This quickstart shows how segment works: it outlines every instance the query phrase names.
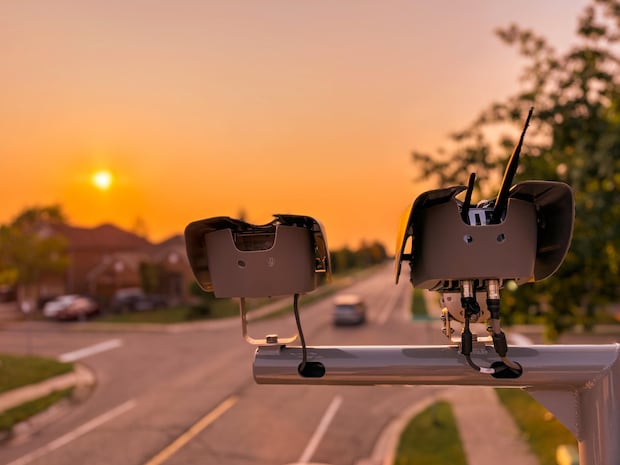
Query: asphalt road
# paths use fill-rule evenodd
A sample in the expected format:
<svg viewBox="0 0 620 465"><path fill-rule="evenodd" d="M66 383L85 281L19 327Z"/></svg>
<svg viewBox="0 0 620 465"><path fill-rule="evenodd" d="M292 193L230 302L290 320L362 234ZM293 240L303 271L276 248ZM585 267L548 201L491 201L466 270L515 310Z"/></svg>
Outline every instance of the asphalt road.
<svg viewBox="0 0 620 465"><path fill-rule="evenodd" d="M195 464L268 465L297 463L356 464L369 458L383 429L408 406L433 394L434 388L410 387L269 386L255 384L251 375L254 348L242 341L238 319L211 327L177 333L128 331L103 332L90 330L97 325L45 322L12 326L0 331L0 352L30 353L56 357L75 357L95 373L98 383L88 398L66 410L44 428L30 436L0 447L0 463L13 465L108 464L122 465ZM395 287L391 264L342 291L360 294L367 302L369 322L361 327L334 327L331 322L332 297L307 305L301 300L303 328L308 345L418 344L445 343L437 322L411 323L407 313L412 290L406 281ZM292 314L279 318L251 323L250 333L257 338L275 332L283 336L296 331Z"/></svg>

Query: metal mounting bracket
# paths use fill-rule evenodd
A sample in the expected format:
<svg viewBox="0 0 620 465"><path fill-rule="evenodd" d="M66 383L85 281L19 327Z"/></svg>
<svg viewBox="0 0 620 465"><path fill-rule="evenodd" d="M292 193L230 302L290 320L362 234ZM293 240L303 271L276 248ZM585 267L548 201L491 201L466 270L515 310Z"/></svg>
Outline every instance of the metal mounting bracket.
<svg viewBox="0 0 620 465"><path fill-rule="evenodd" d="M242 334L247 343L257 346L264 346L268 347L279 346L285 346L293 342L297 339L298 335L296 334L292 336L284 338L280 338L275 334L266 335L265 338L256 339L250 336L248 332L247 312L245 302L245 298L239 298L239 304L242 328Z"/></svg>

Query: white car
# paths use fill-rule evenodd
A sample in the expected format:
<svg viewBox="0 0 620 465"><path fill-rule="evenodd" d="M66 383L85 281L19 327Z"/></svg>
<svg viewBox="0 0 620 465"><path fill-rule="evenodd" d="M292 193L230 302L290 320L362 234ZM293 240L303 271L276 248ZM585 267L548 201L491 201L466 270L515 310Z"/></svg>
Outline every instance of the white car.
<svg viewBox="0 0 620 465"><path fill-rule="evenodd" d="M334 301L333 320L334 324L337 325L362 324L366 321L366 308L362 299L358 295L343 294L336 297Z"/></svg>
<svg viewBox="0 0 620 465"><path fill-rule="evenodd" d="M99 308L96 302L92 299L88 297L71 294L69 295L62 295L55 298L45 304L43 308L43 315L48 318L52 318L62 320L79 319L86 318L99 312Z"/></svg>

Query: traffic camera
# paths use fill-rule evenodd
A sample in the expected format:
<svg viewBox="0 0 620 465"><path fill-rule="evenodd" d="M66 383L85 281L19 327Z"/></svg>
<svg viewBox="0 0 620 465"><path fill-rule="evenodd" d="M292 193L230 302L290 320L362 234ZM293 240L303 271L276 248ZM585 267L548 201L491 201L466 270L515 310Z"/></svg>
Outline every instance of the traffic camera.
<svg viewBox="0 0 620 465"><path fill-rule="evenodd" d="M443 330L448 338L454 332L450 323L453 319L464 324L461 340L461 349L470 365L480 371L497 375L507 367L512 370L501 375L520 375L521 367L507 359L507 343L499 324L500 290L509 279L519 284L542 280L554 273L563 261L571 241L574 218L574 200L571 188L564 183L548 181L524 181L513 186L512 182L517 170L522 143L532 114L531 108L526 121L520 139L509 159L499 191L495 199L483 200L474 205L472 199L476 175L472 172L467 186L457 186L429 191L420 195L403 216L397 240L396 283L399 278L403 261L410 265L410 281L414 287L436 291L441 293ZM478 367L471 359L473 337L468 324L478 322L488 322L488 333L504 364L489 368ZM464 199L456 197L464 192Z"/></svg>
<svg viewBox="0 0 620 465"><path fill-rule="evenodd" d="M315 289L321 275L329 279L331 272L329 254L326 238L322 225L312 217L286 214L276 214L273 221L260 226L228 217L215 217L192 222L184 229L188 259L196 279L203 290L213 292L216 297L235 297L240 299L243 334L249 342L257 344L268 343L274 337L258 340L248 337L245 304L245 298L270 297L294 295L296 317L298 296ZM296 336L278 342L291 342Z"/></svg>

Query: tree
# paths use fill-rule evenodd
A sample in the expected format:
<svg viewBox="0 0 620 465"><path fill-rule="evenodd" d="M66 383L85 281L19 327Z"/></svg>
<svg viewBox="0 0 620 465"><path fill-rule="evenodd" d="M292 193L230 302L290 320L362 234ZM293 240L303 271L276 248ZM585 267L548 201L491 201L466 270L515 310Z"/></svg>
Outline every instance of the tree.
<svg viewBox="0 0 620 465"><path fill-rule="evenodd" d="M387 258L387 254L384 245L377 241L375 241L369 244L364 241L362 241L356 254L357 266L365 267L381 263Z"/></svg>
<svg viewBox="0 0 620 465"><path fill-rule="evenodd" d="M374 241L369 244L362 240L358 250L353 250L346 246L339 249L330 251L332 273L340 273L352 270L358 268L363 268L383 262L387 257L386 249L383 244L378 241Z"/></svg>
<svg viewBox="0 0 620 465"><path fill-rule="evenodd" d="M356 256L354 251L349 248L346 246L334 251L330 251L331 258L330 259L333 273L338 273L346 271L353 269L356 265Z"/></svg>
<svg viewBox="0 0 620 465"><path fill-rule="evenodd" d="M21 303L27 302L32 305L38 298L38 287L42 278L47 275L61 273L66 269L68 262L66 241L55 233L51 227L54 223L64 222L64 216L59 206L28 208L21 212L10 224L0 226L0 276L5 280L2 284L18 287L18 297Z"/></svg>
<svg viewBox="0 0 620 465"><path fill-rule="evenodd" d="M563 265L553 278L537 283L523 286L503 300L510 308L509 316L534 312L544 315L551 339L576 323L592 324L595 311L620 298L620 60L618 53L620 38L620 2L616 0L595 0L583 10L578 22L577 44L559 56L543 37L514 25L496 31L499 38L509 45L515 47L527 63L521 77L523 89L505 101L492 104L481 112L469 127L450 136L456 147L449 155L444 150L437 154L413 152L413 160L421 169L420 179L435 176L441 185L453 183L463 184L470 171L475 171L482 186L497 186L505 163L529 107L535 107L534 119L525 141L518 178L565 181L573 188L576 202L576 219L571 248ZM489 199L495 193L478 188L478 194ZM508 135L504 133L508 127L514 130ZM501 137L491 139L501 130Z"/></svg>

